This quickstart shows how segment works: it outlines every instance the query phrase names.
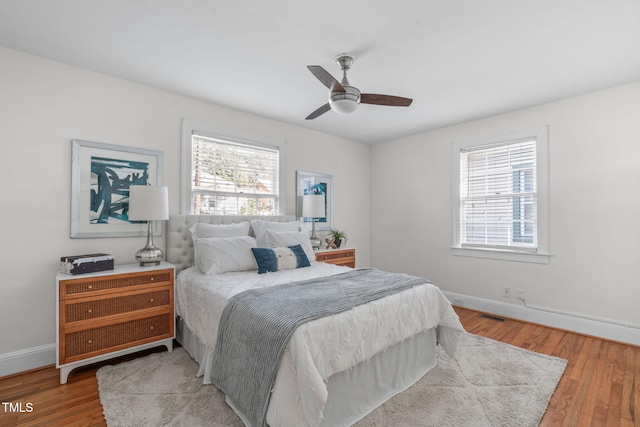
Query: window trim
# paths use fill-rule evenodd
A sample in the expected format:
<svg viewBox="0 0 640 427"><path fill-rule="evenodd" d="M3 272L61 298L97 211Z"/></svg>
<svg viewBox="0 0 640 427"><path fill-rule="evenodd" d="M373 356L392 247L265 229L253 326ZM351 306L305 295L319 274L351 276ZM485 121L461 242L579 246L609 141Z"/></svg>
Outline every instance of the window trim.
<svg viewBox="0 0 640 427"><path fill-rule="evenodd" d="M486 139L482 141L474 141L460 142L452 144L453 182L453 236L452 255L463 256L535 263L548 264L550 260L549 237L549 152L548 143L549 125L543 125L518 131L498 137ZM536 167L537 205L537 248L535 252L521 248L497 249L491 248L463 247L460 242L461 232L460 207L460 154L463 149L487 145L494 145L511 141L532 137L536 139L536 155L537 163Z"/></svg>
<svg viewBox="0 0 640 427"><path fill-rule="evenodd" d="M233 129L224 128L220 126L184 118L182 122L182 141L181 154L182 158L181 167L181 205L180 209L183 214L191 214L191 203L192 151L191 138L194 132L209 137L259 147L273 148L277 147L279 151L279 170L278 201L277 212L281 215L286 211L285 192L284 194L285 182L285 177L286 141L278 139L270 139L265 137L253 135Z"/></svg>

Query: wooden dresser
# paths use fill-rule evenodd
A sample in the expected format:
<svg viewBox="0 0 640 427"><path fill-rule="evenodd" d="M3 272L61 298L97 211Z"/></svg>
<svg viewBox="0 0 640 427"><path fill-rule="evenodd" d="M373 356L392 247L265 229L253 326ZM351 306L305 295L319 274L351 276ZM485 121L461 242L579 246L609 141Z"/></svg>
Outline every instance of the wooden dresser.
<svg viewBox="0 0 640 427"><path fill-rule="evenodd" d="M355 269L356 261L355 255L356 251L354 248L347 248L343 249L335 249L319 250L315 253L316 261L328 263L350 267Z"/></svg>
<svg viewBox="0 0 640 427"><path fill-rule="evenodd" d="M157 266L141 267L137 264L115 266L114 270L73 276L61 273L57 275L57 366L60 370L60 384L66 383L68 375L74 368L145 349L163 345L172 352L174 333L174 266L164 262Z"/></svg>

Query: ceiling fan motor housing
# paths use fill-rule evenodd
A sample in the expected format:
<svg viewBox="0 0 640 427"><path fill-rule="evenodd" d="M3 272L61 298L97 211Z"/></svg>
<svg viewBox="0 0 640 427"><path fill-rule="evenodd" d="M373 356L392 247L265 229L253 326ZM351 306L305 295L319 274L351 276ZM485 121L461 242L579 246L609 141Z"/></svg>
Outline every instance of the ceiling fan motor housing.
<svg viewBox="0 0 640 427"><path fill-rule="evenodd" d="M343 78L341 84L345 91L346 92L330 92L329 99L330 106L333 111L344 114L351 113L356 110L358 105L360 102L360 90L354 87L349 85L346 74L347 70L349 70L355 58L353 55L344 53L337 56L335 60L337 64L343 73Z"/></svg>
<svg viewBox="0 0 640 427"><path fill-rule="evenodd" d="M329 103L332 110L336 112L345 114L355 111L360 101L360 90L352 86L346 85L342 85L346 92L330 92Z"/></svg>

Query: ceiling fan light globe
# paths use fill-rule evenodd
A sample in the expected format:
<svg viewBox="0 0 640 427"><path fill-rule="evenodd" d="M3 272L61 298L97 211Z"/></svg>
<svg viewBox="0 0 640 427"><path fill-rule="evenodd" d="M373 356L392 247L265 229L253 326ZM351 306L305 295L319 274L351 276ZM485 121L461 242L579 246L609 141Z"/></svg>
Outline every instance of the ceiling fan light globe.
<svg viewBox="0 0 640 427"><path fill-rule="evenodd" d="M331 100L330 105L332 110L338 113L345 114L354 112L358 106L358 102L350 99L338 99L336 100Z"/></svg>
<svg viewBox="0 0 640 427"><path fill-rule="evenodd" d="M349 86L344 86L346 92L333 92L330 94L329 103L332 110L338 113L345 114L354 112L358 107L360 100L360 91L356 88Z"/></svg>

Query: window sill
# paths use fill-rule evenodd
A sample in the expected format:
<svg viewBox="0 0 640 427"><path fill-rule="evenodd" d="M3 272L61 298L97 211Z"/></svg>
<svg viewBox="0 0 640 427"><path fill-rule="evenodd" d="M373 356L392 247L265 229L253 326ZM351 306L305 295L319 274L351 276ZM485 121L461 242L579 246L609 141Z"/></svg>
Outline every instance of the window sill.
<svg viewBox="0 0 640 427"><path fill-rule="evenodd" d="M452 247L452 253L456 256L462 256L512 261L533 263L542 264L549 264L551 255L549 254L511 251L490 249L467 248L457 247Z"/></svg>

